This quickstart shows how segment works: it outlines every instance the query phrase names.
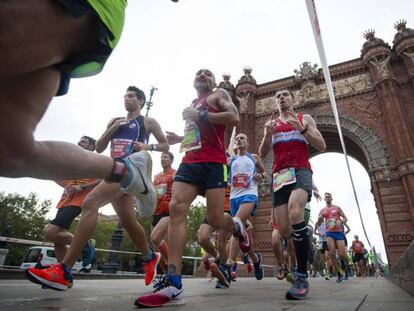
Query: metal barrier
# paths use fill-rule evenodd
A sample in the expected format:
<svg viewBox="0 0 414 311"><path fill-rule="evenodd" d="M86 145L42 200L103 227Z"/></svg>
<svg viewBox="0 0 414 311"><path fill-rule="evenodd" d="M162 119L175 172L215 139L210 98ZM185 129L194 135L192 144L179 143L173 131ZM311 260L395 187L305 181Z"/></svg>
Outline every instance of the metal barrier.
<svg viewBox="0 0 414 311"><path fill-rule="evenodd" d="M0 236L0 241L4 242L22 244L30 245L43 246L49 246L53 248L54 244L49 242L37 241L22 239L8 237L4 237ZM95 248L95 251L105 252L120 253L137 255L141 255L143 254L139 252L129 251L125 251L113 250L107 249ZM201 260L201 257L188 256L184 256L181 258L186 259L193 260L193 273L194 275L196 271L198 266L198 261ZM271 265L266 265L262 264L263 267L268 267L272 268L275 266ZM243 262L239 261L236 262L239 264L243 264Z"/></svg>

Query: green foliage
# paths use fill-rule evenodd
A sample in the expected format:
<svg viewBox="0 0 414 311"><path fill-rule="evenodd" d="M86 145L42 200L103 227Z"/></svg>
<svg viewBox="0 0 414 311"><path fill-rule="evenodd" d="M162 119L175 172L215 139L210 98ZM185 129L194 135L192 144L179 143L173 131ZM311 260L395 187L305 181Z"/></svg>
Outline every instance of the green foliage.
<svg viewBox="0 0 414 311"><path fill-rule="evenodd" d="M5 194L4 192L0 192L0 232L1 234L7 222L11 225L11 236L14 238L18 238L32 240L42 240L42 230L48 222L46 215L51 206L51 200L46 200L40 203L36 193L30 193L27 197L17 194ZM8 265L20 265L23 257L28 247L25 245L9 243L9 253L7 256L5 264Z"/></svg>
<svg viewBox="0 0 414 311"><path fill-rule="evenodd" d="M206 206L199 202L190 207L189 213L187 217L187 242L185 252L184 254L188 256L201 256L201 249L198 243L198 231L206 216Z"/></svg>

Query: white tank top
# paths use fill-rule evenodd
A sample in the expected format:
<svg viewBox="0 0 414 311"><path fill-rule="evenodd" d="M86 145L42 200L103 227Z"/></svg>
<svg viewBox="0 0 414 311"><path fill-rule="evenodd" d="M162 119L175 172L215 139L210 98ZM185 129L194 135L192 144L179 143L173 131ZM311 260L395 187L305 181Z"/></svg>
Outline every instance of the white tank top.
<svg viewBox="0 0 414 311"><path fill-rule="evenodd" d="M237 156L233 158L230 163L230 182L231 186L230 199L236 198L245 195L253 195L257 196L258 192L257 185L253 178L256 171L256 164L254 159L251 154L247 154L243 156Z"/></svg>

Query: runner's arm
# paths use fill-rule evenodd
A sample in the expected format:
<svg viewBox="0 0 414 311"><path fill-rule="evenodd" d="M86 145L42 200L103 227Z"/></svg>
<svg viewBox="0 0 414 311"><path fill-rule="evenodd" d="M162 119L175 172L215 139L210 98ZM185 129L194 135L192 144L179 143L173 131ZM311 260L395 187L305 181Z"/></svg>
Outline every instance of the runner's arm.
<svg viewBox="0 0 414 311"><path fill-rule="evenodd" d="M318 129L317 130L316 124L313 118L309 115L303 115L303 124L305 132L304 135L306 139L310 144L311 145L319 151L323 152L326 148L326 144L324 139L322 135Z"/></svg>
<svg viewBox="0 0 414 311"><path fill-rule="evenodd" d="M107 147L110 141L112 136L119 127L120 125L121 120L125 119L123 118L113 118L108 124L106 130L96 142L96 152L98 153L102 153Z"/></svg>
<svg viewBox="0 0 414 311"><path fill-rule="evenodd" d="M166 137L162 130L160 125L154 118L146 117L146 119L145 120L148 126L149 133L154 135L158 143L159 144L147 144L145 149L147 150L151 150L163 152L169 150L169 145ZM154 145L154 149L152 149L153 147Z"/></svg>
<svg viewBox="0 0 414 311"><path fill-rule="evenodd" d="M347 220L348 220L344 213L340 207L338 207L340 214L341 218L342 216L341 222L345 224L346 224Z"/></svg>
<svg viewBox="0 0 414 311"><path fill-rule="evenodd" d="M271 148L272 139L275 123L274 119L273 121L274 115L276 113L272 113L269 120L264 124L264 135L262 139L261 143L259 147L259 154L262 159L266 158Z"/></svg>
<svg viewBox="0 0 414 311"><path fill-rule="evenodd" d="M223 89L219 88L215 92L214 96L217 98L216 105L220 112L208 112L207 120L212 123L233 126L238 126L240 121L238 111L231 98L227 91Z"/></svg>
<svg viewBox="0 0 414 311"><path fill-rule="evenodd" d="M183 142L184 136L180 136L173 132L166 131L166 137L169 145L172 145Z"/></svg>

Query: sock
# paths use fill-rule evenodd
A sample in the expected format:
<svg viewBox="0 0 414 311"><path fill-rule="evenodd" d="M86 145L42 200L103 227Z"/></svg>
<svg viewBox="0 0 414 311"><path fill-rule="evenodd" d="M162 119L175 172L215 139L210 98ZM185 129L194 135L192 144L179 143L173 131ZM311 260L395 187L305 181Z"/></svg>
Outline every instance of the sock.
<svg viewBox="0 0 414 311"><path fill-rule="evenodd" d="M148 254L144 259L144 262L147 263L150 261L154 259L155 255L151 250L150 250Z"/></svg>
<svg viewBox="0 0 414 311"><path fill-rule="evenodd" d="M297 260L297 271L300 276L307 277L307 265L308 257L309 241L308 230L304 221L298 224L292 225L292 233L293 239Z"/></svg>
<svg viewBox="0 0 414 311"><path fill-rule="evenodd" d="M64 277L65 279L71 281L69 280L73 280L73 277L71 273L71 268L67 267L65 264L61 263L61 266L64 272Z"/></svg>
<svg viewBox="0 0 414 311"><path fill-rule="evenodd" d="M169 279L172 285L178 289L181 289L182 287L182 277L181 275L171 274L173 275L168 275L168 279Z"/></svg>
<svg viewBox="0 0 414 311"><path fill-rule="evenodd" d="M124 161L120 159L114 159L114 161L111 173L105 180L106 181L112 183L120 183L126 173L127 169ZM127 182L127 183L128 184L130 181ZM132 178L132 176L129 177Z"/></svg>

